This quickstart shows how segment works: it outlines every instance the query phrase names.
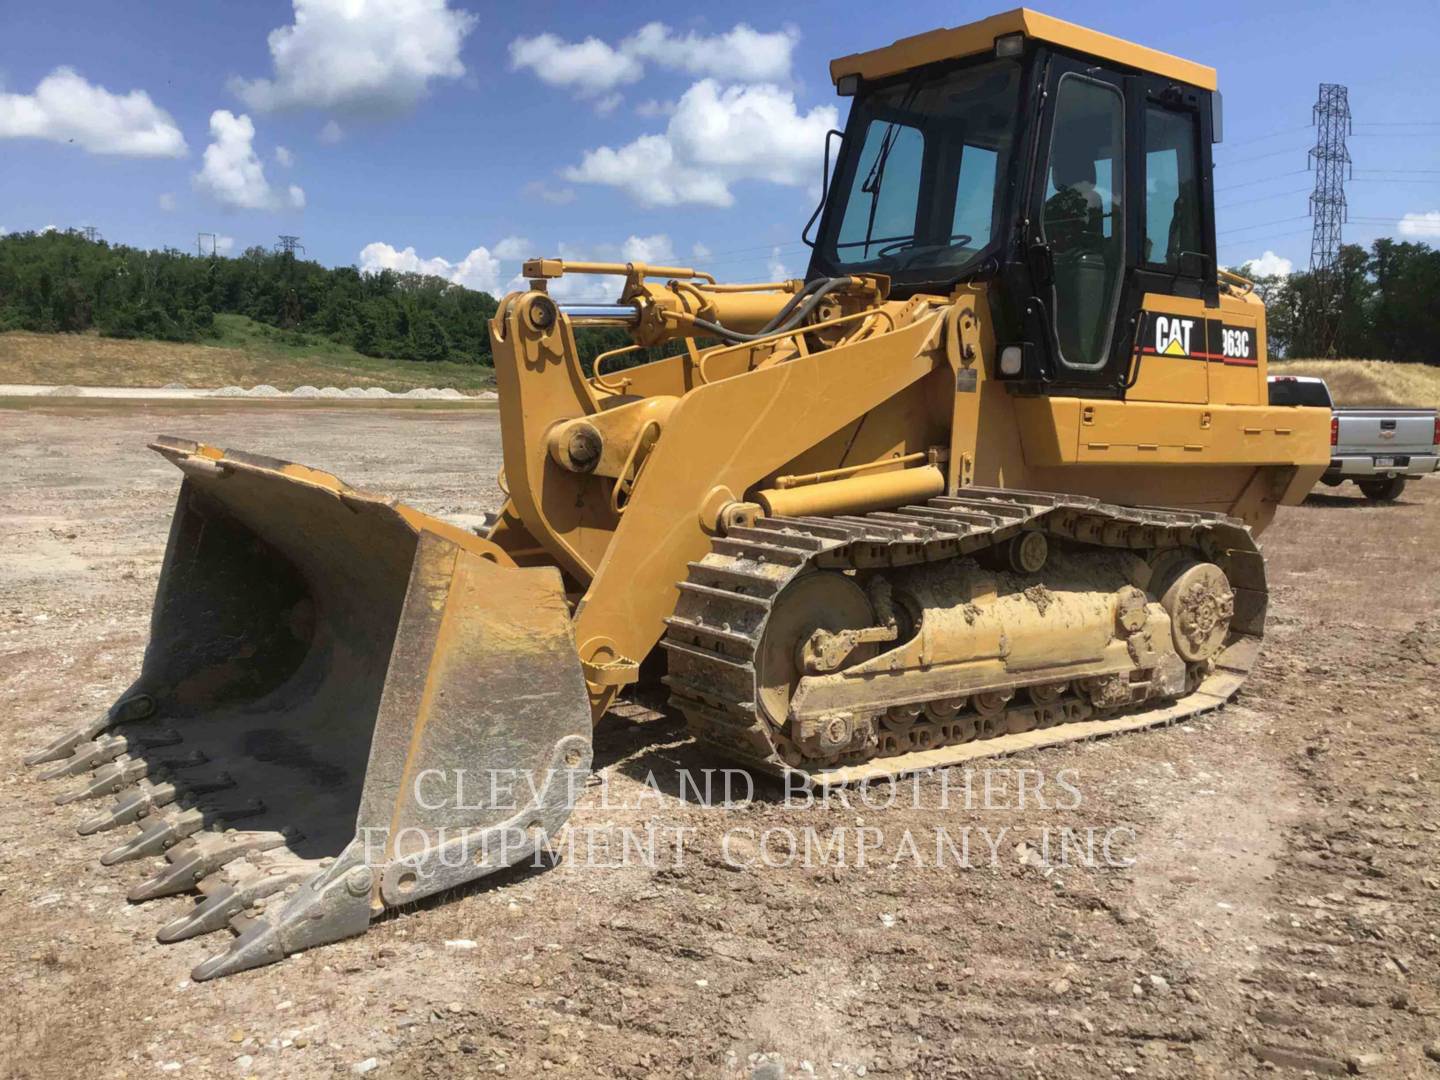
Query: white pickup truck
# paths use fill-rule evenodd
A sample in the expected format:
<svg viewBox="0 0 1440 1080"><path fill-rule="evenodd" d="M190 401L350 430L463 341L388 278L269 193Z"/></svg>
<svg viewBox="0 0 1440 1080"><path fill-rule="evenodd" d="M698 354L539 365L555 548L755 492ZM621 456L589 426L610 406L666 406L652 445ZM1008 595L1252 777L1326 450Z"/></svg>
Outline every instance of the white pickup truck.
<svg viewBox="0 0 1440 1080"><path fill-rule="evenodd" d="M1272 376L1269 380L1270 404L1331 407L1331 462L1321 481L1332 488L1348 480L1355 482L1365 496L1374 501L1389 501L1399 498L1408 479L1422 477L1435 471L1440 463L1440 417L1435 409L1411 408L1335 407L1323 379L1298 376Z"/></svg>

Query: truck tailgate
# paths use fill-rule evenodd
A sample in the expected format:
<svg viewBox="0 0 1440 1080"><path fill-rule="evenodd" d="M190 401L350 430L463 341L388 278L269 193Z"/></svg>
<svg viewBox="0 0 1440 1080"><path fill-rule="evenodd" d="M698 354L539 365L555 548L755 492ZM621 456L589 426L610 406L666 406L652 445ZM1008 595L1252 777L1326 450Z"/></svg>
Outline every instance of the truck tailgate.
<svg viewBox="0 0 1440 1080"><path fill-rule="evenodd" d="M1435 442L1435 410L1395 408L1336 408L1334 412L1339 421L1335 446L1332 452L1337 456L1353 453L1377 453L1407 455L1432 453Z"/></svg>

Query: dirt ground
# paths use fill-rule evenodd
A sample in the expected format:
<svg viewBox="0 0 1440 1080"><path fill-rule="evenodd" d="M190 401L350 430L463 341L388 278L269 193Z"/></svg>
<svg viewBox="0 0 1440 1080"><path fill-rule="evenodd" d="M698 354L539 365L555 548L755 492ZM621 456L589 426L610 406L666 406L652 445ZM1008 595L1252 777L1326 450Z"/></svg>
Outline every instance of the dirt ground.
<svg viewBox="0 0 1440 1080"><path fill-rule="evenodd" d="M202 407L0 410L0 678L5 736L0 781L0 1074L25 1077L558 1075L648 1077L1235 1077L1268 1073L1440 1078L1440 617L1440 479L1413 484L1397 506L1368 506L1348 487L1283 510L1263 541L1271 565L1272 615L1263 662L1236 704L1184 725L995 762L987 770L803 808L766 783L732 808L700 805L675 777L717 765L692 751L675 717L606 721L597 735L597 778L571 821L589 847L547 870L523 870L380 922L365 936L213 983L192 984L189 969L225 944L217 936L161 947L153 931L191 903L182 897L132 907L123 896L144 865L99 866L114 837L74 834L85 807L51 805L54 789L19 764L20 754L101 711L137 672L178 473L143 444L161 431L302 461L442 514L497 507L498 421L493 413L239 411ZM593 849L624 826L658 828L655 853ZM822 844L823 866L788 847L796 834ZM969 868L953 854L969 835Z"/></svg>

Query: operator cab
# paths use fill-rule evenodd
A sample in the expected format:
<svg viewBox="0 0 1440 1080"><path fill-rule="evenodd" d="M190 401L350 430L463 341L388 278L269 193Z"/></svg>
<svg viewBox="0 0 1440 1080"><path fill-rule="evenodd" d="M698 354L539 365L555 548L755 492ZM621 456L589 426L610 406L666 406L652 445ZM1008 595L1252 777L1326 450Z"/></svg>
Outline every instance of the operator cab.
<svg viewBox="0 0 1440 1080"><path fill-rule="evenodd" d="M997 375L1025 389L1121 397L1133 374L1147 295L1183 297L1219 305L1210 149L1218 134L1219 98L1212 69L1022 9L956 29L935 31L831 63L838 92L855 97L831 177L830 169L808 277L866 273L888 275L894 296L948 292L960 283L988 281L1001 358Z"/></svg>

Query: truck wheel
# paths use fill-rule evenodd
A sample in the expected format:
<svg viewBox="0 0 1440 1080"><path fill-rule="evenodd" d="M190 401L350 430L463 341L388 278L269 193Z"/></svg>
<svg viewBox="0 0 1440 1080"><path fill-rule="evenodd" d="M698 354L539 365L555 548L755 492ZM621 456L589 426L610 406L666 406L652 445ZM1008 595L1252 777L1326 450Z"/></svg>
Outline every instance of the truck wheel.
<svg viewBox="0 0 1440 1080"><path fill-rule="evenodd" d="M1389 478L1363 481L1359 481L1358 485L1367 499L1377 502L1390 502L1399 498L1405 488L1406 478L1402 477Z"/></svg>

